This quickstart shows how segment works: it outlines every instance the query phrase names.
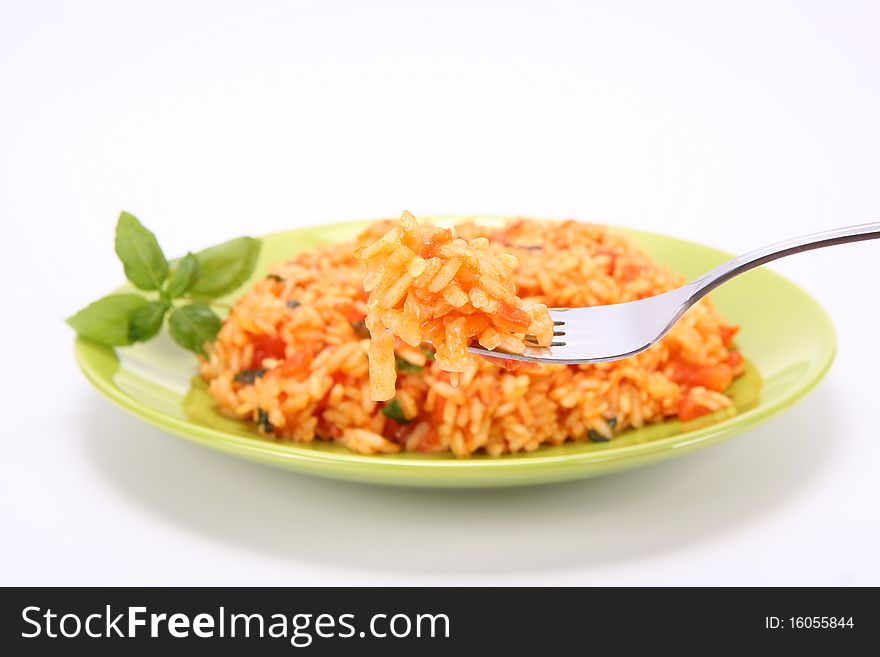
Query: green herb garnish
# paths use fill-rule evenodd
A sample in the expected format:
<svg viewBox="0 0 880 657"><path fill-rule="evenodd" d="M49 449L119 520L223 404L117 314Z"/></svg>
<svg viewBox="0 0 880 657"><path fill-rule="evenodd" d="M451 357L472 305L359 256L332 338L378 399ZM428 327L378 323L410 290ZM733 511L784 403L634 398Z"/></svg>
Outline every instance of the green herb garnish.
<svg viewBox="0 0 880 657"><path fill-rule="evenodd" d="M215 339L222 325L222 320L206 305L199 303L193 303L175 308L169 320L169 327L171 335L179 345L198 354L204 355L204 343Z"/></svg>
<svg viewBox="0 0 880 657"><path fill-rule="evenodd" d="M274 430L274 426L270 422L268 418L268 413L262 409L258 409L258 426L262 429L264 433L271 434Z"/></svg>
<svg viewBox="0 0 880 657"><path fill-rule="evenodd" d="M253 271L260 248L260 241L250 237L241 237L204 250L196 254L200 268L200 275L190 291L194 297L213 299L231 292L241 286L250 276Z"/></svg>
<svg viewBox="0 0 880 657"><path fill-rule="evenodd" d="M611 439L599 433L592 429L589 429L588 434L589 439L593 442L607 442Z"/></svg>
<svg viewBox="0 0 880 657"><path fill-rule="evenodd" d="M296 300L289 300L286 304L288 308L293 309L298 308L301 304L301 302Z"/></svg>
<svg viewBox="0 0 880 657"><path fill-rule="evenodd" d="M409 423L409 420L405 416L398 400L392 399L383 407L381 412L387 417L401 424Z"/></svg>
<svg viewBox="0 0 880 657"><path fill-rule="evenodd" d="M68 319L67 323L82 337L110 346L122 346L149 340L159 333L170 311L169 327L171 335L182 347L204 355L204 343L215 339L223 322L209 306L215 304L214 299L232 291L244 283L252 273L260 248L260 241L249 237L238 238L170 262L166 258L154 234L142 225L137 217L122 211L116 225L115 250L123 265L126 277L138 289L154 293L152 299L134 293L109 295L87 306Z"/></svg>
<svg viewBox="0 0 880 657"><path fill-rule="evenodd" d="M276 274L267 274L266 278L275 282L284 282L284 278Z"/></svg>
<svg viewBox="0 0 880 657"><path fill-rule="evenodd" d="M169 265L154 234L147 229L132 215L122 211L117 223L115 239L115 250L124 267L126 277L138 288L144 290L159 290L169 273Z"/></svg>
<svg viewBox="0 0 880 657"><path fill-rule="evenodd" d="M421 352L424 354L428 361L435 361L435 354L432 349L424 345L420 347Z"/></svg>
<svg viewBox="0 0 880 657"><path fill-rule="evenodd" d="M256 379L263 377L267 370L263 368L252 368L243 370L234 375L234 381L243 384L253 384Z"/></svg>
<svg viewBox="0 0 880 657"><path fill-rule="evenodd" d="M594 442L607 442L611 439L592 429L589 429L588 434L589 439ZM618 422L617 417L613 417L606 420L607 425L612 431L616 426Z"/></svg>
<svg viewBox="0 0 880 657"><path fill-rule="evenodd" d="M423 366L417 365L395 354L395 363L397 371L403 373L419 373L423 371Z"/></svg>

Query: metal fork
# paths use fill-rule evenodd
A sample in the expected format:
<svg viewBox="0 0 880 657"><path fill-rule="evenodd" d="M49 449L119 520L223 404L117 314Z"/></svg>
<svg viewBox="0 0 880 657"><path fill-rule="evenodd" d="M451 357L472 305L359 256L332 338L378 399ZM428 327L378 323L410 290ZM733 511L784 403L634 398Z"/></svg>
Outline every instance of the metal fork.
<svg viewBox="0 0 880 657"><path fill-rule="evenodd" d="M736 276L768 262L793 254L833 245L880 238L880 222L876 222L830 230L792 239L757 249L726 262L680 288L652 297L626 303L580 308L559 308L549 310L555 325L554 338L549 348L528 345L535 340L527 335L527 347L522 354L501 354L478 347L469 347L470 353L524 361L555 364L580 364L619 360L638 354L658 342L687 310L712 290Z"/></svg>

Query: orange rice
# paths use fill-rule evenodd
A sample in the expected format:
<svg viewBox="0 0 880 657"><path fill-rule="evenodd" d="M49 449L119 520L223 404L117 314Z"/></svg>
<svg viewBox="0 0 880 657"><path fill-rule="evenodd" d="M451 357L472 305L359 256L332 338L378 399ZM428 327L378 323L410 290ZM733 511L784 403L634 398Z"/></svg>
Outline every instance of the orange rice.
<svg viewBox="0 0 880 657"><path fill-rule="evenodd" d="M605 441L624 430L676 417L686 420L731 406L724 391L742 370L742 359L731 343L737 329L724 321L707 298L695 305L660 343L635 357L611 363L545 366L509 371L497 359L460 358L459 347L447 354L419 342L414 328L394 323L423 310L433 298L397 308L404 315L383 317L379 307L375 329L394 328L400 337L389 337L396 376L392 399L378 402L371 397L368 353L372 345L366 324L369 297L363 286L383 280L379 272L370 280L367 266L354 253L370 261L370 248L393 231L384 259L399 248L404 229L391 222L376 222L354 242L311 248L278 265L237 301L200 369L223 414L254 421L261 433L293 441L335 440L360 453L447 452L463 457L479 451L495 456L571 441ZM541 307L571 307L618 303L647 297L679 287L685 281L648 257L628 236L599 225L517 219L500 228L467 223L454 227L461 242L451 239L462 258L482 251L489 262L511 268L505 283L539 330ZM436 323L418 327L421 337L462 318L446 308ZM521 344L523 331L508 331ZM384 369L387 378L388 350L384 345ZM450 262L452 252L434 255ZM406 230L416 230L405 215ZM370 271L381 272L376 260ZM408 281L405 294L415 291ZM425 260L424 251L412 252Z"/></svg>

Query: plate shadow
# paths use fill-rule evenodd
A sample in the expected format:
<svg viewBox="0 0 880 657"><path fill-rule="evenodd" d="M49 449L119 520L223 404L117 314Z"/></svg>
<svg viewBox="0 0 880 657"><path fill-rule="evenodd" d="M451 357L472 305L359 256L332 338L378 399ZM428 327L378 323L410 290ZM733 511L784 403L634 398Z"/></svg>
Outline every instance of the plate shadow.
<svg viewBox="0 0 880 657"><path fill-rule="evenodd" d="M492 490L433 490L390 488L320 479L241 461L163 433L94 396L83 407L79 425L81 443L99 478L132 502L168 522L215 541L235 544L259 554L364 572L445 575L532 573L596 567L683 548L726 534L781 509L824 469L835 453L824 427L835 426L835 408L829 387L822 385L802 403L788 412L740 436L670 461L623 473L571 483Z"/></svg>

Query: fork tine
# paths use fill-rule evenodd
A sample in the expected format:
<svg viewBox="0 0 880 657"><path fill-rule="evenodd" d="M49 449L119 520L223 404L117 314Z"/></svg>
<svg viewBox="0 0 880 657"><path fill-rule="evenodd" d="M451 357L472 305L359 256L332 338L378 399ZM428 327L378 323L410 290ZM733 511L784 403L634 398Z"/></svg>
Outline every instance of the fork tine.
<svg viewBox="0 0 880 657"><path fill-rule="evenodd" d="M656 342L681 315L688 306L690 291L684 287L663 294L631 302L585 308L554 308L549 311L554 324L554 336L549 348L537 346L534 336L526 336L526 350L521 354L503 354L476 347L469 348L470 352L499 358L556 364L576 364L602 362L627 358L646 349Z"/></svg>

